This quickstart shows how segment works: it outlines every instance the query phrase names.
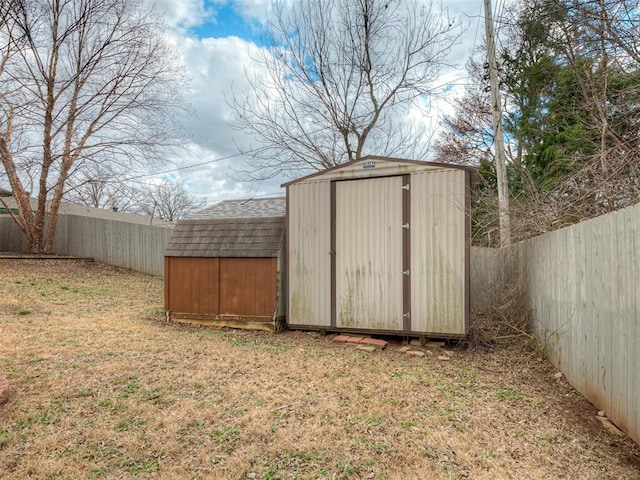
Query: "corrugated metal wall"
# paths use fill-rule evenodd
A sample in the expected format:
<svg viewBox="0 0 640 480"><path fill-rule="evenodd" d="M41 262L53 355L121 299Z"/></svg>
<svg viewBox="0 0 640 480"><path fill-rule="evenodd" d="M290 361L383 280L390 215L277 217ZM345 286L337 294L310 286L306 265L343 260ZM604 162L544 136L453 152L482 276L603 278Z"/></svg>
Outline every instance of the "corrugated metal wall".
<svg viewBox="0 0 640 480"><path fill-rule="evenodd" d="M471 173L467 170L419 162L375 158L349 164L288 184L288 256L289 266L288 323L292 326L327 327L337 329L459 336L466 335L468 322L469 228L468 204Z"/></svg>
<svg viewBox="0 0 640 480"><path fill-rule="evenodd" d="M441 170L414 174L411 178L411 297L412 327L413 331L458 334L465 332L465 274L466 251L465 226L467 221L466 202L465 171L459 170Z"/></svg>
<svg viewBox="0 0 640 480"><path fill-rule="evenodd" d="M336 326L342 328L354 328L403 331L403 271L402 177L396 176L336 182Z"/></svg>
<svg viewBox="0 0 640 480"><path fill-rule="evenodd" d="M291 185L288 189L288 225L295 227L288 229L288 310L288 321L289 325L316 326L331 326L331 262L330 253L331 247L330 186L330 182L310 182L303 185Z"/></svg>

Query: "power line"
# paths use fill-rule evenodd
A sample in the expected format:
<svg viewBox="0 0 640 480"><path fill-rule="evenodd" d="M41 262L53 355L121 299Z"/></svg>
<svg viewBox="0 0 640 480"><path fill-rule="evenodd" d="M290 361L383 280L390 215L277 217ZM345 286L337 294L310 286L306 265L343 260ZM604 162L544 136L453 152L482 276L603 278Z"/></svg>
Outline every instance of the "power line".
<svg viewBox="0 0 640 480"><path fill-rule="evenodd" d="M493 23L498 25L495 30L495 37L499 37L500 32L500 28L502 24L501 21L504 15L504 11L506 4L506 0L498 0L496 7L496 15L493 20Z"/></svg>
<svg viewBox="0 0 640 480"><path fill-rule="evenodd" d="M227 156L201 162L195 164L178 167L160 172L156 172L137 175L118 180L121 181L119 182L137 180L138 179L152 177L163 175L193 168L220 162L247 155L253 155L268 150L272 147L264 146L257 148L243 151ZM307 135L313 135L328 130L330 130L334 127L324 127L307 133ZM296 138L303 138L301 136Z"/></svg>
<svg viewBox="0 0 640 480"><path fill-rule="evenodd" d="M220 162L247 155L253 155L268 150L272 147L264 146L255 149L251 149L227 156L201 162L194 164L178 167L163 171L136 175L124 178L125 179L119 179L118 182L125 182L164 175L202 166ZM468 86L473 85L468 83L455 83L455 82L468 79L468 75L466 76L454 78L450 81L431 87L434 91L446 86ZM305 135L312 135L333 129L333 126L327 126L309 132ZM297 137L299 139L303 138L302 134L301 136Z"/></svg>
<svg viewBox="0 0 640 480"><path fill-rule="evenodd" d="M202 162L190 165L179 167L164 171L144 174L128 177L120 180L120 182L125 181L131 181L143 178L151 177L173 173L184 170L188 169L220 162L241 156L247 154L251 154L259 152L262 149L256 149L243 152L239 152L239 153Z"/></svg>
<svg viewBox="0 0 640 480"><path fill-rule="evenodd" d="M483 14L482 16L483 5L481 4L480 6L480 10L477 16L476 31L475 30L474 40L472 46L472 50L477 46L478 32L479 34L480 25L484 18Z"/></svg>

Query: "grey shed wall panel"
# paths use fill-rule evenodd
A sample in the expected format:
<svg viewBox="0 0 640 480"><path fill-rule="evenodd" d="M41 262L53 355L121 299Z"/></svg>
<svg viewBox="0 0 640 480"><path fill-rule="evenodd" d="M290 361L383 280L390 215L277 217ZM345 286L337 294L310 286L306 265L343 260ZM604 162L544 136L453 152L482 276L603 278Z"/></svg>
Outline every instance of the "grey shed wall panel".
<svg viewBox="0 0 640 480"><path fill-rule="evenodd" d="M288 220L290 226L296 226L288 230L288 274L287 278L289 303L287 315L288 323L292 325L307 325L317 327L328 327L331 323L331 283L330 254L331 249L330 226L330 182L313 182L305 185L293 185L288 188L289 203Z"/></svg>
<svg viewBox="0 0 640 480"><path fill-rule="evenodd" d="M466 192L464 178L465 171L455 170L413 174L411 184L412 192L419 201L412 202L411 234L412 254L411 260L412 304L412 326L419 331L435 331L445 334L455 334L465 330L465 259L466 255L465 229L466 219L465 202Z"/></svg>

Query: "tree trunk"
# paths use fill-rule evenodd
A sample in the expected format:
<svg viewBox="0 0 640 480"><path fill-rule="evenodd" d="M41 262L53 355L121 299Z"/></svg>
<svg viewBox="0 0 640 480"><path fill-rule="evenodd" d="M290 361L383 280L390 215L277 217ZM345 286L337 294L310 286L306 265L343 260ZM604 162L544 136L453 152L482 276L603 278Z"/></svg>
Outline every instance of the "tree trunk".
<svg viewBox="0 0 640 480"><path fill-rule="evenodd" d="M12 217L23 233L27 244L27 251L31 253L42 253L42 229L38 233L36 218L30 204L29 195L23 187L19 179L16 168L8 148L6 137L11 132L6 132L0 138L0 156L6 172L18 210L18 214L10 213Z"/></svg>

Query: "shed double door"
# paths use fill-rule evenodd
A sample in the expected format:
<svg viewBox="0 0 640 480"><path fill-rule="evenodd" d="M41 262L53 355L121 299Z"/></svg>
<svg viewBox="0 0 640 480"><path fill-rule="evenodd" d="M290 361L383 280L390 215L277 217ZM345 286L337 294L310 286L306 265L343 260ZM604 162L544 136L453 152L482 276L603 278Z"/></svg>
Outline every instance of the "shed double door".
<svg viewBox="0 0 640 480"><path fill-rule="evenodd" d="M409 234L409 175L340 181L333 182L334 191L332 213L332 252L334 256L332 272L334 280L332 323L336 328L371 330L406 331L410 330Z"/></svg>
<svg viewBox="0 0 640 480"><path fill-rule="evenodd" d="M277 258L219 258L165 257L165 309L177 313L204 315L230 315L272 318L277 297Z"/></svg>

